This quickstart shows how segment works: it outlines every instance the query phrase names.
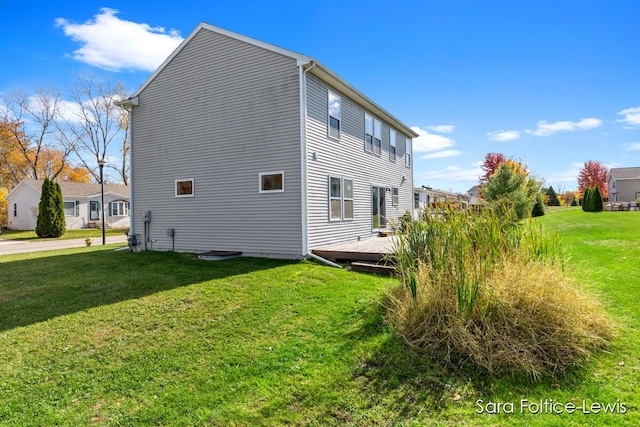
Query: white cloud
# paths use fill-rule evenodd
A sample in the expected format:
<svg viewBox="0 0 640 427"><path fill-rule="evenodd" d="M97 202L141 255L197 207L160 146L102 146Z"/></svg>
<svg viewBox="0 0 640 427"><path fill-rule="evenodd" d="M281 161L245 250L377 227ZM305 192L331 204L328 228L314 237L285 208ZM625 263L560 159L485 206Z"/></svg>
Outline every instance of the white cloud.
<svg viewBox="0 0 640 427"><path fill-rule="evenodd" d="M617 122L623 122L635 126L640 126L640 107L636 107L632 108L629 108L616 113L625 117Z"/></svg>
<svg viewBox="0 0 640 427"><path fill-rule="evenodd" d="M586 118L577 122L565 121L560 121L552 123L543 120L538 122L536 130L526 130L527 133L537 136L549 136L561 131L570 131L587 130L595 128L602 124L602 120L595 118Z"/></svg>
<svg viewBox="0 0 640 427"><path fill-rule="evenodd" d="M413 152L426 152L442 150L451 147L455 145L455 141L451 138L440 135L432 134L426 130L418 127L411 127L419 136L413 139Z"/></svg>
<svg viewBox="0 0 640 427"><path fill-rule="evenodd" d="M81 47L73 52L73 59L100 68L115 71L119 71L123 69L134 70L154 71L184 39L174 30L167 32L163 27L152 27L148 24L122 20L115 16L119 11L108 8L102 8L99 13L94 16L94 20L79 24L71 22L63 18L56 19L56 25L62 28L65 34L75 41L80 43Z"/></svg>
<svg viewBox="0 0 640 427"><path fill-rule="evenodd" d="M640 142L638 142L634 143L624 144L625 148L625 151L640 151Z"/></svg>
<svg viewBox="0 0 640 427"><path fill-rule="evenodd" d="M421 159L425 159L444 158L457 156L462 154L463 153L459 150L453 149L455 150L447 150L434 152L421 157Z"/></svg>
<svg viewBox="0 0 640 427"><path fill-rule="evenodd" d="M437 125L435 126L427 126L426 129L433 130L431 131L442 133L452 133L455 129L456 125Z"/></svg>
<svg viewBox="0 0 640 427"><path fill-rule="evenodd" d="M578 162L573 162L568 164L564 170L557 172L550 176L545 177L545 181L553 185L554 183L569 182L577 184L577 177L580 171L584 167L584 163Z"/></svg>
<svg viewBox="0 0 640 427"><path fill-rule="evenodd" d="M443 169L423 172L417 174L414 178L415 181L424 181L426 182L441 179L450 182L472 181L477 182L480 176L484 173L477 163L473 163L471 168L465 169L460 168L457 166L448 166Z"/></svg>
<svg viewBox="0 0 640 427"><path fill-rule="evenodd" d="M496 131L488 132L487 135L489 140L501 142L505 142L515 140L519 138L521 134L520 131L514 130L498 130Z"/></svg>

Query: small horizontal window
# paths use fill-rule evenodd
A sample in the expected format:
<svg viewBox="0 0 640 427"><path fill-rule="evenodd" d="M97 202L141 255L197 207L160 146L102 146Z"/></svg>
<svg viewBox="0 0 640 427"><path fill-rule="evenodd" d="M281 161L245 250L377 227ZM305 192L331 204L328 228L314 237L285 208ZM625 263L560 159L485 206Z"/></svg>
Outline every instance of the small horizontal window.
<svg viewBox="0 0 640 427"><path fill-rule="evenodd" d="M194 179L187 179L185 180L175 180L175 197L194 197Z"/></svg>
<svg viewBox="0 0 640 427"><path fill-rule="evenodd" d="M284 172L268 172L264 173L259 173L259 193L272 192L284 192Z"/></svg>

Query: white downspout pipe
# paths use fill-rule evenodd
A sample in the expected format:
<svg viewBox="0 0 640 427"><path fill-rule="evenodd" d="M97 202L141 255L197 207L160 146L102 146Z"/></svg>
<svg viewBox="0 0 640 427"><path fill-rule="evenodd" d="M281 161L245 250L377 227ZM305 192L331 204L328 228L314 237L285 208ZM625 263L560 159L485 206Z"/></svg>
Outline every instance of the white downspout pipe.
<svg viewBox="0 0 640 427"><path fill-rule="evenodd" d="M299 64L300 92L300 117L301 171L301 215L302 237L302 253L305 257L310 254L309 245L309 234L308 229L309 225L308 212L308 171L307 128L306 124L307 120L307 93L306 76L308 72L315 68L316 64L312 61ZM310 63L312 65L307 68L303 68Z"/></svg>
<svg viewBox="0 0 640 427"><path fill-rule="evenodd" d="M338 264L312 253L313 252L309 252L308 251L307 256L317 260L330 266L338 268L343 268L342 266Z"/></svg>

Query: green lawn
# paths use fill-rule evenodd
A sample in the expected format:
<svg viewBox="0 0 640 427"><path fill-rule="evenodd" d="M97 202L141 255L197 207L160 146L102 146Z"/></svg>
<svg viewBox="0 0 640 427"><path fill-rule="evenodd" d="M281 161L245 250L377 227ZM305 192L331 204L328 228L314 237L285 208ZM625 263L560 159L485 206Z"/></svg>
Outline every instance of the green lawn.
<svg viewBox="0 0 640 427"><path fill-rule="evenodd" d="M8 230L0 234L0 239L13 240L35 240L33 241L42 240L42 241L49 240L58 240L77 239L90 237L97 238L102 236L102 229L82 229L80 230L67 230L64 235L59 238L55 239L48 238L46 239L41 238L36 235L35 231ZM126 229L105 229L105 235L108 236L123 235Z"/></svg>
<svg viewBox="0 0 640 427"><path fill-rule="evenodd" d="M581 282L589 292L598 293L617 325L617 337L606 353L598 355L586 369L534 384L523 378L488 379L445 376L404 346L384 323L379 303L384 290L396 280L339 270L309 262L251 259L205 262L186 254L114 252L110 246L0 257L0 425L354 425L359 426L382 425L639 425L640 351L637 310L640 296L640 212L586 213L576 209L564 208L550 211L538 221L559 233L572 257L567 273ZM624 403L627 414L579 413L568 415L519 413L522 400L552 403ZM514 404L514 414L478 414L477 401Z"/></svg>

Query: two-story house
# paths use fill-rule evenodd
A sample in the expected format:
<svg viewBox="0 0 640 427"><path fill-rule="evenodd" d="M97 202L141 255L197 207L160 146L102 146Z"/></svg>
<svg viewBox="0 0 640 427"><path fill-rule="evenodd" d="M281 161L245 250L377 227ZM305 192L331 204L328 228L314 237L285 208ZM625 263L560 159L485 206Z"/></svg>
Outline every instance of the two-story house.
<svg viewBox="0 0 640 427"><path fill-rule="evenodd" d="M629 167L625 168L613 168L609 171L608 182L608 186L609 202L632 202L640 198L640 167Z"/></svg>
<svg viewBox="0 0 640 427"><path fill-rule="evenodd" d="M132 96L120 103L130 110L132 233L136 234L142 249L197 252L213 250L241 252L245 255L290 258L303 258L315 247L372 237L413 207L413 163L411 141L417 134L384 109L314 59L241 35L202 22Z"/></svg>

